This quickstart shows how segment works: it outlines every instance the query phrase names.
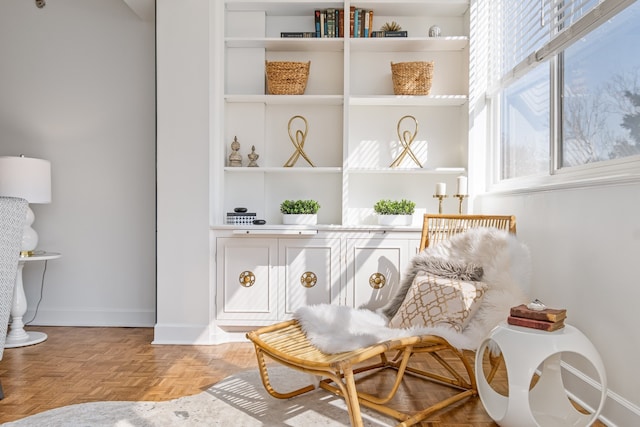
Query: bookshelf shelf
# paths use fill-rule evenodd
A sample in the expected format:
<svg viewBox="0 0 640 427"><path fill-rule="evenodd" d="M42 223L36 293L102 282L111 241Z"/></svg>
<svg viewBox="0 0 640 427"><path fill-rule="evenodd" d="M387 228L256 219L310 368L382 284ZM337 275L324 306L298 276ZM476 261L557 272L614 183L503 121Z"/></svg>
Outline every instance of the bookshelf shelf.
<svg viewBox="0 0 640 427"><path fill-rule="evenodd" d="M268 105L343 105L344 101L344 97L341 93L340 95L225 95L225 101L228 103L260 103Z"/></svg>
<svg viewBox="0 0 640 427"><path fill-rule="evenodd" d="M342 167L224 167L225 172L230 173L257 174L269 173L280 174L332 174L341 173L343 169Z"/></svg>
<svg viewBox="0 0 640 427"><path fill-rule="evenodd" d="M384 96L354 96L349 98L349 105L356 106L434 106L438 107L455 106L461 106L466 104L468 100L468 95L437 95L415 96L388 95Z"/></svg>
<svg viewBox="0 0 640 427"><path fill-rule="evenodd" d="M270 51L302 51L313 51L340 52L344 50L344 41L340 38L274 38L228 37L225 42L227 48L257 48L266 49Z"/></svg>
<svg viewBox="0 0 640 427"><path fill-rule="evenodd" d="M388 38L353 38L349 39L350 47L352 51L372 52L385 52L408 51L418 52L423 51L459 51L468 47L468 37L464 36L449 36L436 38L424 37Z"/></svg>

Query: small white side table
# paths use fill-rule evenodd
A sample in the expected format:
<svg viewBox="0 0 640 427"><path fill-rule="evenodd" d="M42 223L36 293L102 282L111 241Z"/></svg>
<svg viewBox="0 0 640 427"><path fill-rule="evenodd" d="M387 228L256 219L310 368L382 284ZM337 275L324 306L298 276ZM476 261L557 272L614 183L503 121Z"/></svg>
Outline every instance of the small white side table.
<svg viewBox="0 0 640 427"><path fill-rule="evenodd" d="M598 352L585 335L576 328L570 325L554 332L550 332L510 325L505 322L494 328L481 344L476 354L475 369L479 396L490 417L502 427L590 426L597 418L603 408L606 398L606 376L604 366ZM566 393L561 374L561 352L572 352L580 355L590 362L597 372L601 386L601 395L598 408L591 414L582 414L573 407ZM507 396L497 393L488 383L483 372L483 364L482 357L490 341L494 341L501 350L506 366L509 389ZM540 377L534 387L530 390L531 381L536 370L542 364Z"/></svg>
<svg viewBox="0 0 640 427"><path fill-rule="evenodd" d="M29 332L25 331L24 326L23 317L27 309L27 303L23 285L23 281L22 274L25 263L35 261L44 261L56 259L61 257L61 253L45 252L30 256L20 257L14 290L11 311L11 321L5 344L5 348L13 348L27 346L41 343L47 339L47 334L40 332Z"/></svg>

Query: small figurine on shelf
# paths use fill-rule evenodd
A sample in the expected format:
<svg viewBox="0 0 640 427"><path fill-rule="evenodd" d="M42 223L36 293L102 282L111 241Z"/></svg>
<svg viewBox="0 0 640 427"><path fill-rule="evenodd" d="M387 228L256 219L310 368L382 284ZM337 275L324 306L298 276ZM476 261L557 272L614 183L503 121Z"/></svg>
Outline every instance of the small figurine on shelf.
<svg viewBox="0 0 640 427"><path fill-rule="evenodd" d="M240 153L239 152L240 148L240 144L238 141L236 136L234 136L234 140L231 144L231 148L232 152L229 156L229 166L232 167L241 167L242 165L242 157Z"/></svg>
<svg viewBox="0 0 640 427"><path fill-rule="evenodd" d="M252 144L251 151L248 155L249 162L247 166L250 167L258 167L257 160L259 156L255 151L255 146L253 145Z"/></svg>

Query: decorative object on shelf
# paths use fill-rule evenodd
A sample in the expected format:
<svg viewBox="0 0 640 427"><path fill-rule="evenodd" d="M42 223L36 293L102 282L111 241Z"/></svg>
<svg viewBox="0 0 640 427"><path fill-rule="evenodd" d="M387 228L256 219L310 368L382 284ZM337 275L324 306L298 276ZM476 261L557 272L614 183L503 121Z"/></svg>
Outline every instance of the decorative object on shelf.
<svg viewBox="0 0 640 427"><path fill-rule="evenodd" d="M458 213L462 215L462 206L464 198L468 197L467 190L467 177L463 176L457 176L457 192L452 196L459 199Z"/></svg>
<svg viewBox="0 0 640 427"><path fill-rule="evenodd" d="M403 29L402 28L397 22L393 21L391 22L387 22L383 25L381 26L380 31L389 32L401 31Z"/></svg>
<svg viewBox="0 0 640 427"><path fill-rule="evenodd" d="M428 33L429 37L440 37L441 35L441 30L439 26L435 25L434 25L430 27Z"/></svg>
<svg viewBox="0 0 640 427"><path fill-rule="evenodd" d="M415 203L411 201L403 199L401 200L386 200L382 199L375 203L374 207L374 211L378 216L378 225L411 225L413 216L415 209Z"/></svg>
<svg viewBox="0 0 640 427"><path fill-rule="evenodd" d="M317 224L317 213L321 205L316 200L284 200L280 206L280 210L283 215L283 224L288 225L313 225Z"/></svg>
<svg viewBox="0 0 640 427"><path fill-rule="evenodd" d="M448 197L446 194L446 183L437 183L435 189L435 193L433 196L434 198L438 198L439 202L438 213L442 215L442 205L443 199Z"/></svg>
<svg viewBox="0 0 640 427"><path fill-rule="evenodd" d="M242 165L242 157L240 153L239 152L240 148L240 144L235 135L234 139L231 144L231 148L232 152L229 156L229 166L232 167L241 167Z"/></svg>
<svg viewBox="0 0 640 427"><path fill-rule="evenodd" d="M429 95L432 83L434 61L414 61L412 62L405 62L395 63L391 62L391 66L394 95Z"/></svg>
<svg viewBox="0 0 640 427"><path fill-rule="evenodd" d="M288 133L291 140L295 148L295 152L291 156L284 165L284 167L293 167L300 156L302 156L312 167L316 167L313 163L309 158L304 151L304 146L306 138L308 131L308 122L303 116L297 115L291 118L288 123ZM295 119L301 119L304 124L304 131L299 129L295 131L295 137L292 133L292 124Z"/></svg>
<svg viewBox="0 0 640 427"><path fill-rule="evenodd" d="M259 156L255 151L255 146L253 145L252 144L251 151L247 156L249 160L248 167L258 167L257 160Z"/></svg>
<svg viewBox="0 0 640 427"><path fill-rule="evenodd" d="M414 116L406 115L401 118L398 122L397 127L397 132L399 139L400 144L403 146L403 150L397 158L391 163L390 167L394 168L399 166L406 155L408 154L411 158L418 166L418 167L422 168L422 165L413 152L410 147L418 132L418 123ZM401 133L401 125L404 119L409 119L413 120L415 128L412 134L408 129Z"/></svg>
<svg viewBox="0 0 640 427"><path fill-rule="evenodd" d="M280 95L300 95L305 93L310 67L310 61L306 62L280 61L266 61L265 69L267 84L267 94Z"/></svg>
<svg viewBox="0 0 640 427"><path fill-rule="evenodd" d="M226 224L231 225L246 225L253 224L256 219L257 214L252 212L228 212L226 215Z"/></svg>
<svg viewBox="0 0 640 427"><path fill-rule="evenodd" d="M21 198L27 200L30 204L37 203L51 203L51 165L49 161L40 159L21 156L0 156L0 196ZM28 206L24 226L21 247L21 256L32 256L38 243L38 233L31 227L36 218L33 212Z"/></svg>

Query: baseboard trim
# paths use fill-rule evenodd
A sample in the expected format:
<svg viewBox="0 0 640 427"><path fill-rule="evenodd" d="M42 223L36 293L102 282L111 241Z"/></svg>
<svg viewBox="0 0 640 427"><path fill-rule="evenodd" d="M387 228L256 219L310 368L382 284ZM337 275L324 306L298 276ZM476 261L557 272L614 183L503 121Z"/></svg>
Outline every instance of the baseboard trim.
<svg viewBox="0 0 640 427"><path fill-rule="evenodd" d="M590 411L594 411L593 405L589 403L594 401L596 395L600 396L602 388L601 384L566 362L562 362L563 374L563 380L569 397L582 407ZM616 393L608 389L606 392L606 400L602 411L598 418L601 422L610 427L640 425L640 407L639 407Z"/></svg>
<svg viewBox="0 0 640 427"><path fill-rule="evenodd" d="M24 316L25 321L30 321L29 325L36 326L67 326L90 327L153 327L155 324L155 310L126 310L104 309L97 308L88 310L58 309L53 310L40 308L35 318L31 321L35 313L35 309L28 309Z"/></svg>

